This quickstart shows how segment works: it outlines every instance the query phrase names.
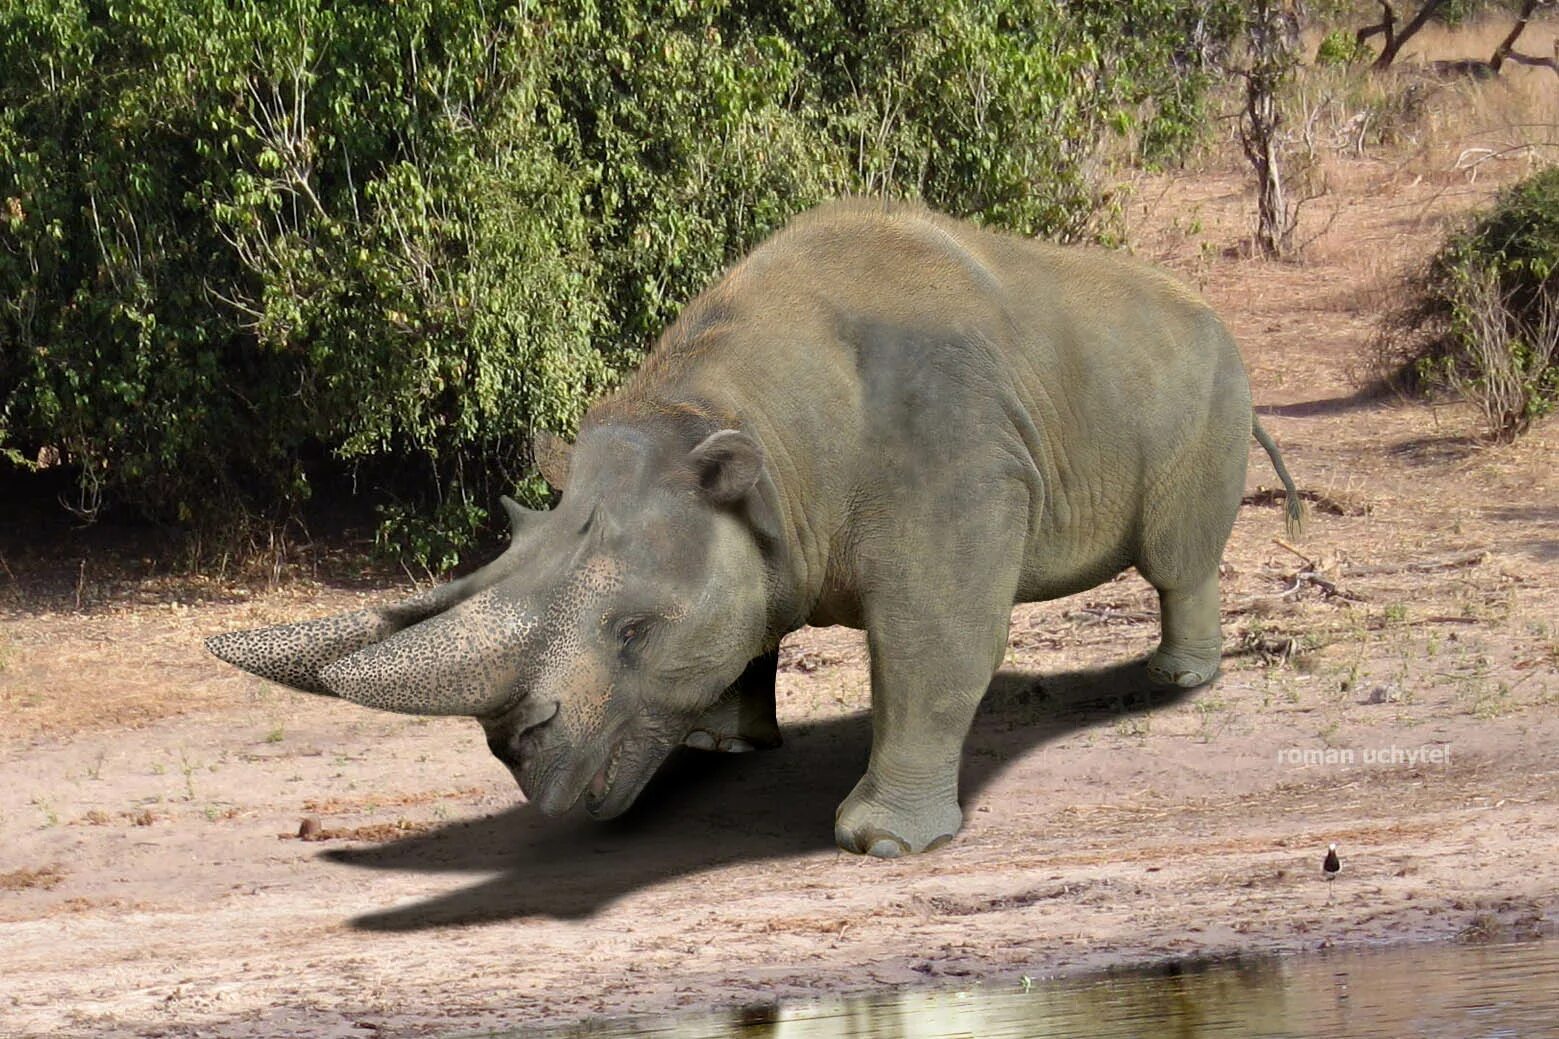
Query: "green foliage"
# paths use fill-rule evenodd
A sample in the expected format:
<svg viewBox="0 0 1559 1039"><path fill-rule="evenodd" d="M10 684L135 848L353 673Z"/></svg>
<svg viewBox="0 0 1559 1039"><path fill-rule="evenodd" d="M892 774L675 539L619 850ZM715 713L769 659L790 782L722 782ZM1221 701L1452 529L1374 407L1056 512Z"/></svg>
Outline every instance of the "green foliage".
<svg viewBox="0 0 1559 1039"><path fill-rule="evenodd" d="M1451 27L1455 27L1480 16L1491 14L1503 14L1511 11L1520 6L1520 0L1447 0L1437 7L1432 16L1434 20Z"/></svg>
<svg viewBox="0 0 1559 1039"><path fill-rule="evenodd" d="M0 458L19 464L49 446L78 474L82 513L113 500L191 526L215 528L291 515L326 473L344 468L380 503L384 543L427 563L448 563L484 524L500 491L545 498L530 470L529 432L572 429L585 405L635 363L678 306L745 249L797 211L845 191L919 197L938 208L1022 231L1072 239L1090 234L1099 204L1093 168L1098 143L1113 130L1136 128L1144 153L1171 158L1195 137L1210 60L1231 26L1231 2L1037 5L1008 0L877 0L841 6L816 0L503 3L357 0L13 0L0 11Z"/></svg>
<svg viewBox="0 0 1559 1039"><path fill-rule="evenodd" d="M1139 0L1128 5L1105 0L1075 0L1064 5L1063 31L1087 57L1076 73L1082 78L1082 105L1102 111L1108 128L1134 136L1137 148L1136 159L1151 166L1182 161L1203 136L1208 120L1208 93L1243 22L1242 0L1200 0L1191 4L1172 0ZM1055 13L1030 12L1037 21L1056 20Z"/></svg>
<svg viewBox="0 0 1559 1039"><path fill-rule="evenodd" d="M0 441L56 445L80 471L85 511L106 490L175 521L218 523L287 511L310 494L310 458L327 449L346 461L393 457L409 462L409 474L388 482L445 512L476 489L489 498L521 472L523 434L534 424L566 426L608 374L590 340L605 318L593 281L580 184L553 147L560 135L533 100L540 87L539 52L513 45L514 24L463 5L147 3L11 5L0 33L0 184L12 184L0 263Z"/></svg>
<svg viewBox="0 0 1559 1039"><path fill-rule="evenodd" d="M1427 280L1426 316L1436 320L1444 331L1415 363L1418 376L1430 384L1447 385L1474 399L1484 410L1491 436L1510 440L1559 403L1559 166L1550 167L1504 191L1493 207L1467 229L1452 236L1432 260Z"/></svg>
<svg viewBox="0 0 1559 1039"><path fill-rule="evenodd" d="M1315 64L1322 66L1343 67L1355 64L1373 58L1373 53L1367 45L1359 43L1354 32L1344 29L1338 29L1328 33L1318 45L1315 57Z"/></svg>

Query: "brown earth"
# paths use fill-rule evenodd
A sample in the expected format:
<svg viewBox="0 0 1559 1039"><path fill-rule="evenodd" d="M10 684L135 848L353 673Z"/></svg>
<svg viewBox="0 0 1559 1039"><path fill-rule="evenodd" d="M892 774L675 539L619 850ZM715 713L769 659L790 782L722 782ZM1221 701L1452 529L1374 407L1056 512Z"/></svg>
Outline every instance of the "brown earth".
<svg viewBox="0 0 1559 1039"><path fill-rule="evenodd" d="M1213 687L1180 698L1149 695L1137 663L1156 641L1150 589L1133 573L1076 598L1015 610L1010 656L969 739L963 785L966 828L950 847L892 863L841 854L831 844L832 811L864 767L869 731L863 642L843 629L800 631L787 641L781 680L782 750L733 758L681 752L626 820L604 825L536 817L469 722L383 715L267 686L204 656L199 640L215 631L328 613L406 593L403 580L361 586L293 580L271 591L168 578L104 584L92 559L66 573L0 557L0 788L0 1033L7 1035L411 1035L984 978L994 982L1173 957L1540 932L1559 922L1559 711L1559 427L1551 420L1512 448L1478 442L1471 410L1360 394L1375 316L1395 277L1519 164L1484 164L1482 174L1336 159L1330 193L1310 211L1324 231L1301 266L1250 262L1237 248L1253 205L1241 172L1140 180L1125 207L1133 247L1197 282L1243 342L1261 414L1316 509L1306 538L1285 546L1268 463L1253 447L1250 494L1227 552L1225 673ZM1330 841L1344 862L1330 899L1318 865Z"/></svg>

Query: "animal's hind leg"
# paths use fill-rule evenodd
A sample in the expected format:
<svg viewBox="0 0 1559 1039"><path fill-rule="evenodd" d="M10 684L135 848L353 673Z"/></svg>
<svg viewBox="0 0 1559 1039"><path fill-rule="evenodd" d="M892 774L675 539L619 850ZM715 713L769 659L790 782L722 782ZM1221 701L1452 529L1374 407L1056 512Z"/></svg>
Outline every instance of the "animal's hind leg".
<svg viewBox="0 0 1559 1039"><path fill-rule="evenodd" d="M1218 575L1215 569L1208 577L1182 588L1158 588L1161 613L1162 636L1160 645L1147 661L1147 669L1154 682L1188 689L1205 684L1215 678L1221 657L1221 642Z"/></svg>
<svg viewBox="0 0 1559 1039"><path fill-rule="evenodd" d="M778 650L753 659L737 681L724 692L719 700L701 716L685 740L686 745L698 749L735 753L777 747L782 743L776 717L775 692Z"/></svg>
<svg viewBox="0 0 1559 1039"><path fill-rule="evenodd" d="M1221 658L1220 607L1218 572L1220 558L1234 522L1244 485L1249 421L1244 410L1223 418L1221 436L1210 430L1169 468L1145 511L1142 541L1137 562L1138 571L1158 590L1161 613L1162 641L1147 663L1149 674L1157 682L1186 689L1202 685L1215 678Z"/></svg>

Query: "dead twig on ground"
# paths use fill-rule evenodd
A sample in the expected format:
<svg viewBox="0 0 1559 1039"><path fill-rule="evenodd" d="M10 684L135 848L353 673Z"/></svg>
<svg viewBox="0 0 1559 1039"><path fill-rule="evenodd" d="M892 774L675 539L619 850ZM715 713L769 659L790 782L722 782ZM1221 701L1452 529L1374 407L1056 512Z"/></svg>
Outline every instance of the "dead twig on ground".
<svg viewBox="0 0 1559 1039"><path fill-rule="evenodd" d="M1297 495L1300 500L1310 502L1314 510L1338 516L1361 516L1369 514L1373 508L1368 504L1341 501L1313 490L1300 490ZM1259 487L1254 493L1244 496L1241 501L1241 506L1271 506L1287 503L1286 489Z"/></svg>
<svg viewBox="0 0 1559 1039"><path fill-rule="evenodd" d="M787 653L786 648L782 648L780 661L776 669L783 672L797 672L809 674L829 666L841 663L843 659L831 654L807 650L800 650Z"/></svg>
<svg viewBox="0 0 1559 1039"><path fill-rule="evenodd" d="M1231 656L1255 655L1262 658L1263 663L1268 664L1286 665L1298 651L1298 640L1287 636L1276 636L1247 631L1241 638L1236 649L1224 655Z"/></svg>
<svg viewBox="0 0 1559 1039"><path fill-rule="evenodd" d="M1332 569L1335 564L1323 567L1321 563L1281 538L1272 538L1273 543L1296 556L1304 563L1303 567L1292 577L1294 584L1275 597L1284 598L1296 595L1307 584L1317 587L1329 598L1337 598L1353 602L1368 602L1366 598L1340 588L1334 580L1324 575L1324 571Z"/></svg>
<svg viewBox="0 0 1559 1039"><path fill-rule="evenodd" d="M1332 581L1323 577L1312 571L1302 571L1297 575L1300 579L1321 589L1323 593L1329 597L1342 599L1353 602L1368 602L1366 598L1340 588Z"/></svg>
<svg viewBox="0 0 1559 1039"><path fill-rule="evenodd" d="M1402 573L1427 573L1443 570L1478 566L1487 561L1489 554L1487 550L1482 549L1433 560L1416 561L1396 566L1348 567L1348 576L1352 578L1385 576Z"/></svg>
<svg viewBox="0 0 1559 1039"><path fill-rule="evenodd" d="M1149 623L1157 620L1156 615L1143 612L1119 610L1107 607L1084 607L1079 609L1065 612L1062 617L1081 626L1089 626L1114 622L1131 623Z"/></svg>
<svg viewBox="0 0 1559 1039"><path fill-rule="evenodd" d="M1307 564L1308 567L1314 567L1315 561L1305 553L1281 538L1272 538L1273 543L1291 553Z"/></svg>

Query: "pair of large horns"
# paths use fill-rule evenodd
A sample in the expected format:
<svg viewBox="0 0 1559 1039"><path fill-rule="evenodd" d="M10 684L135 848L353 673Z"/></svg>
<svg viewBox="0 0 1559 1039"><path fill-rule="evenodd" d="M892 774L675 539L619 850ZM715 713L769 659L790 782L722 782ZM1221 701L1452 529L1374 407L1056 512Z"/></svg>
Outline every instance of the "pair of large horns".
<svg viewBox="0 0 1559 1039"><path fill-rule="evenodd" d="M511 544L498 559L464 578L435 587L396 604L355 611L316 620L222 634L206 639L206 648L221 659L265 679L308 692L337 696L365 705L412 714L481 715L499 709L508 693L501 676L519 666L508 658L519 652L533 623L518 606L491 593L491 587L517 570L523 535L542 515L505 497L501 500L511 523Z"/></svg>

